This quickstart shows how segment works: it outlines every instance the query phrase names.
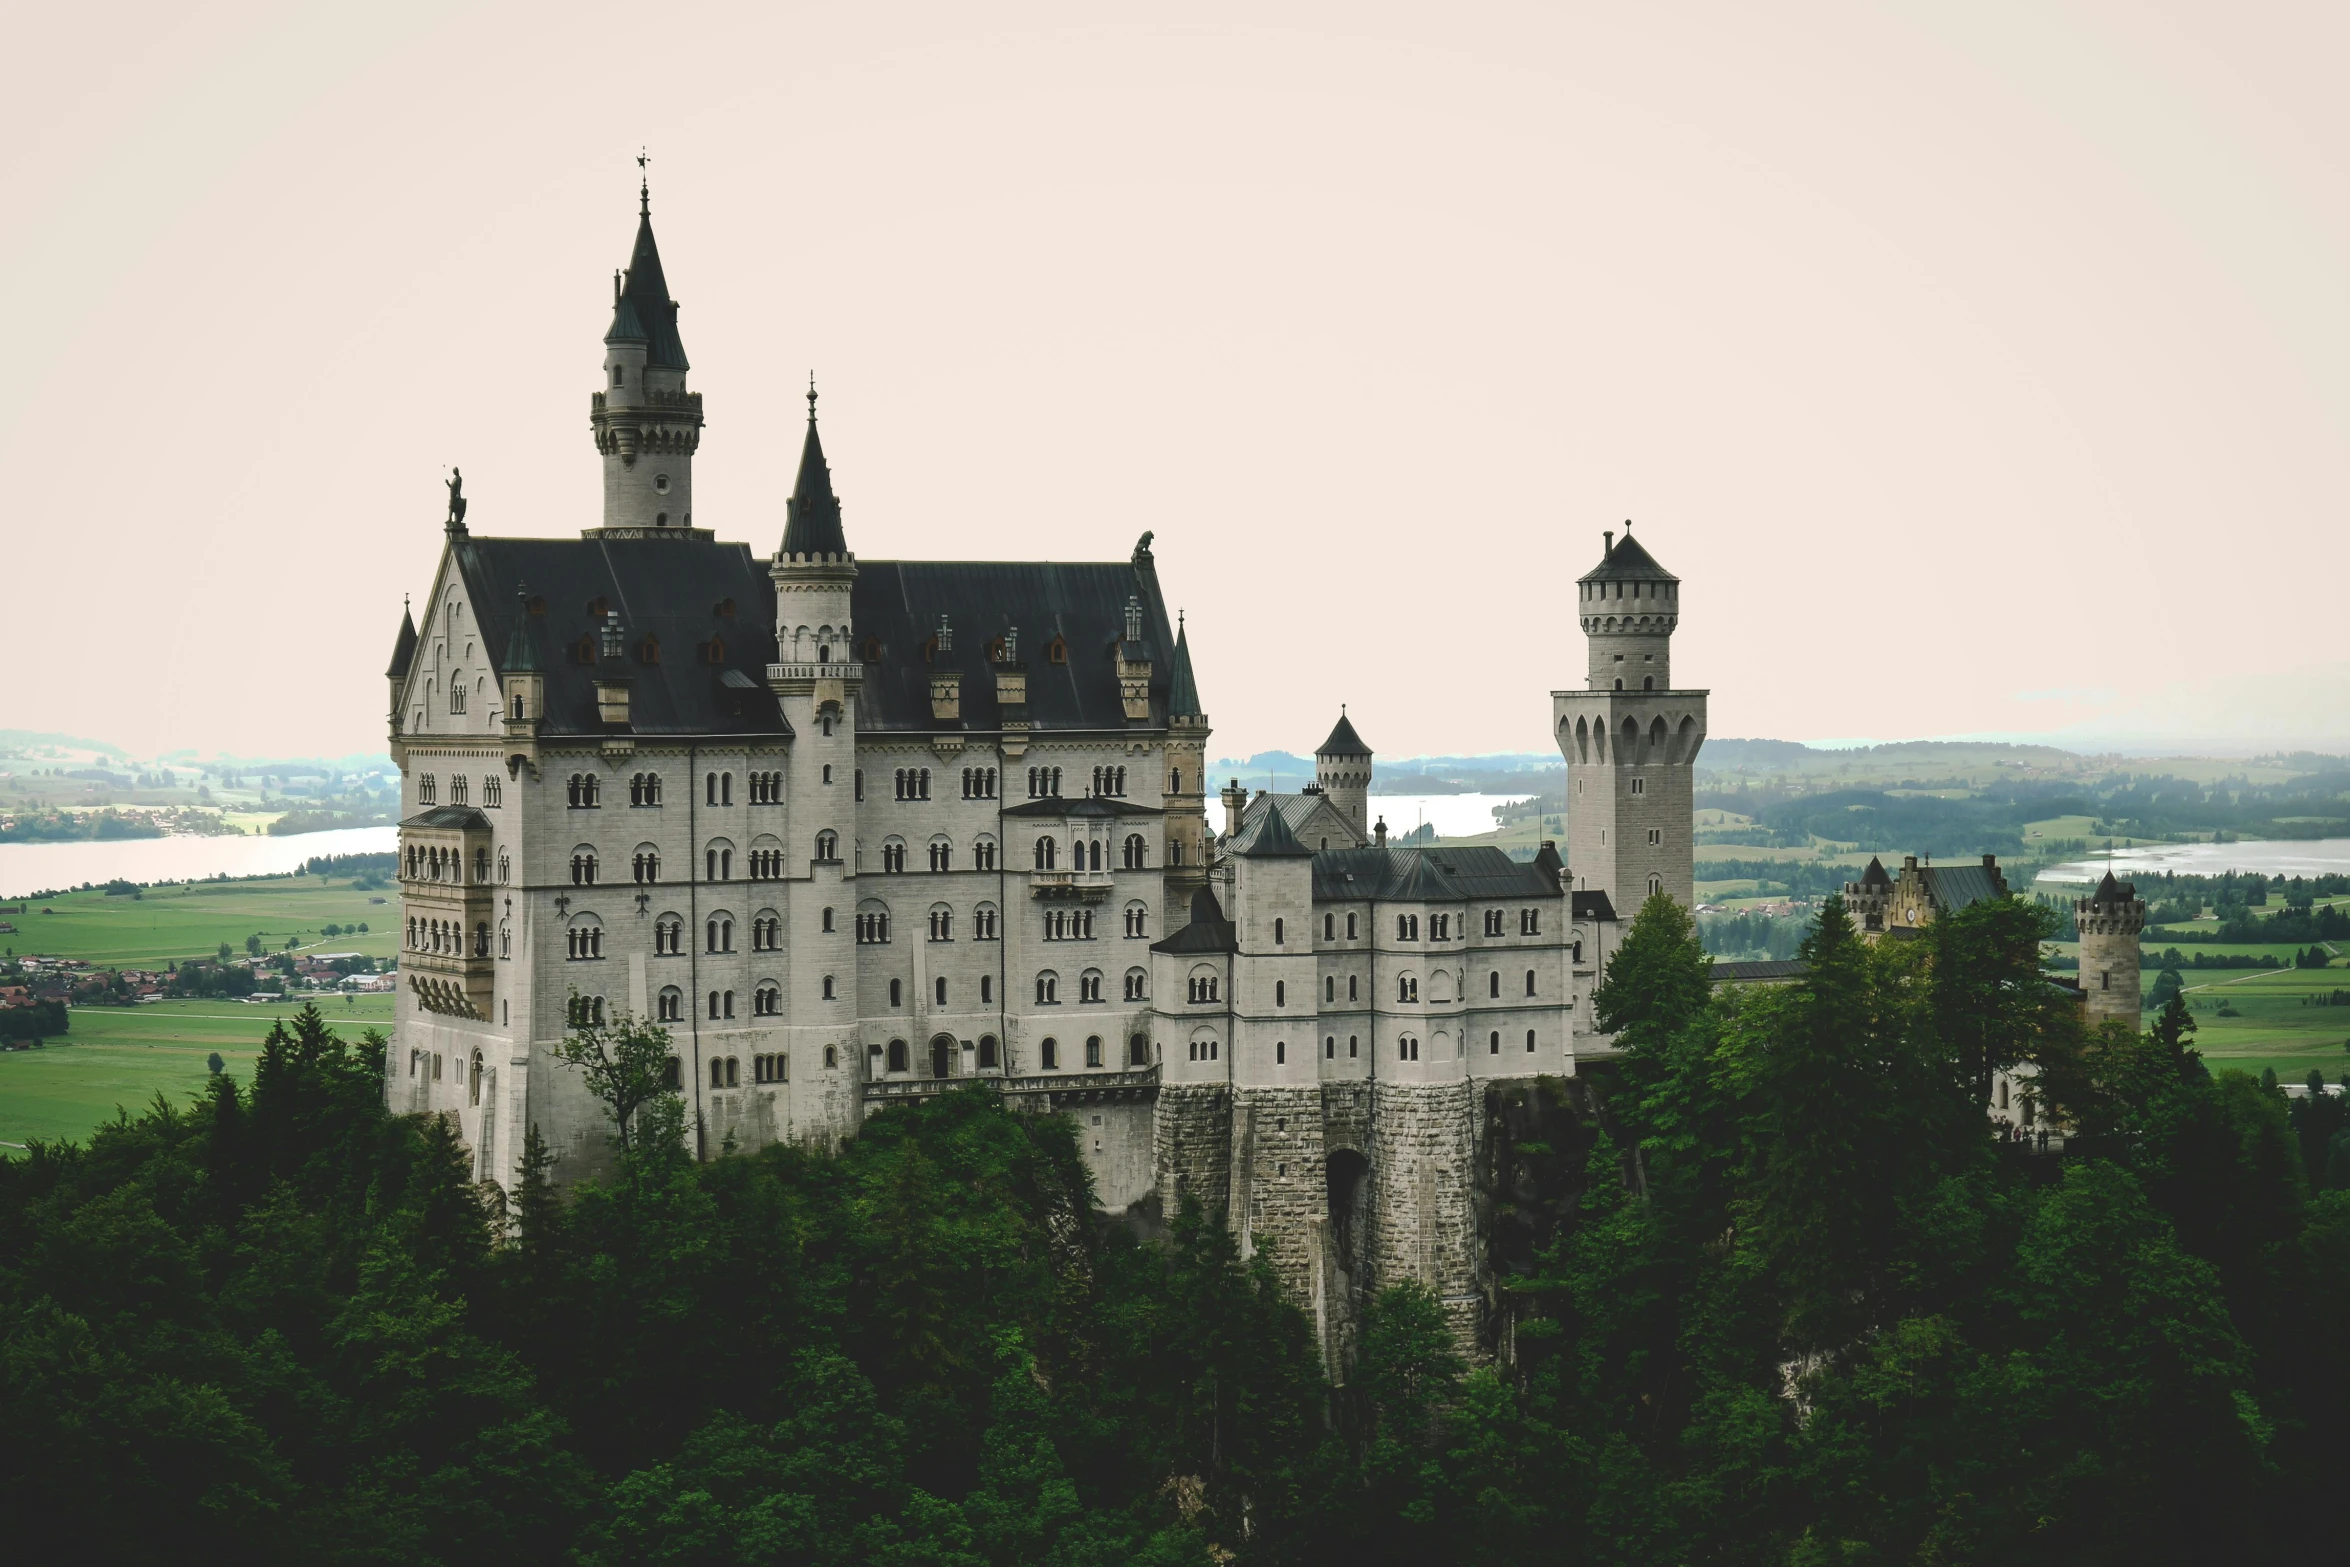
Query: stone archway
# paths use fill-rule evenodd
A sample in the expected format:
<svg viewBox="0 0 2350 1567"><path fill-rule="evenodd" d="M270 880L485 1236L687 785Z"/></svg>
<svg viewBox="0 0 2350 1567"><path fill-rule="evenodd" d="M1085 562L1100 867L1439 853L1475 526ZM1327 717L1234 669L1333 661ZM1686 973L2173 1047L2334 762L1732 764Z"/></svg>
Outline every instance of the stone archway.
<svg viewBox="0 0 2350 1567"><path fill-rule="evenodd" d="M937 1080L952 1077L956 1056L956 1041L951 1034L939 1034L930 1043L930 1075Z"/></svg>

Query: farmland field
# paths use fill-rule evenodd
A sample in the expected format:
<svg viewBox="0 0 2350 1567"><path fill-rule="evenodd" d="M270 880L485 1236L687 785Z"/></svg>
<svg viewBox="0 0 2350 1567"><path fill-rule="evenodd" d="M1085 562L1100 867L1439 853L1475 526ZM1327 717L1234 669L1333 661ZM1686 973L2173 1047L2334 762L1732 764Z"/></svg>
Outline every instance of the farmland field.
<svg viewBox="0 0 2350 1567"><path fill-rule="evenodd" d="M282 950L293 937L301 949L356 953L373 957L396 956L399 909L394 890L354 891L348 879L288 876L148 887L139 899L96 891L67 893L23 905L9 904L0 917L17 927L15 933L0 933L0 948L9 956L37 955L84 959L106 967L160 967L169 960L212 956L223 941L242 954L247 936L259 935L266 951ZM329 923L347 932L330 938L322 933ZM360 922L372 927L366 934L347 933Z"/></svg>
<svg viewBox="0 0 2350 1567"><path fill-rule="evenodd" d="M254 1005L220 1000L189 1000L128 1007L81 1007L73 1009L70 1034L40 1049L0 1052L0 1143L22 1144L34 1138L83 1140L122 1105L135 1111L161 1092L177 1103L201 1091L208 1073L207 1055L218 1050L228 1071L249 1085L252 1060L273 1021L297 1010L292 1004ZM388 994L322 998L320 1005L331 1026L351 1041L367 1026L389 1028L394 998Z"/></svg>

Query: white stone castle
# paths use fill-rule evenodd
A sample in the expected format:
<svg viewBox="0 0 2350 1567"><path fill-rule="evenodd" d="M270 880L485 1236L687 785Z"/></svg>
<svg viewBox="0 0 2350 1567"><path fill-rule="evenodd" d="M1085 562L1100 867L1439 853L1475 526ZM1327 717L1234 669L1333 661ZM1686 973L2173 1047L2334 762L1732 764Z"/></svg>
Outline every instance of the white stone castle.
<svg viewBox="0 0 2350 1567"><path fill-rule="evenodd" d="M1336 1343L1364 1289L1416 1277L1441 1293L1468 1334L1490 1292L1476 1193L1491 1094L1607 1053L1589 1004L1625 917L1657 891L1690 902L1692 768L1705 734L1705 693L1671 687L1679 583L1626 535L1577 586L1591 657L1585 688L1553 695L1554 738L1567 759L1570 852L1518 863L1496 848L1392 847L1367 821L1372 754L1343 716L1317 754L1317 785L1293 796L1225 791L1225 832L1209 831L1205 717L1182 628L1169 622L1146 533L1127 559L1077 563L861 561L848 547L810 396L802 459L777 548L764 558L694 522L691 473L703 423L644 201L589 417L605 477L603 521L574 540L477 535L455 480L443 559L418 617L404 617L389 672L391 751L402 772L403 979L386 1095L393 1109L453 1116L484 1180L508 1188L533 1125L573 1178L610 1159L607 1117L552 1049L575 1018L635 1014L666 1026L697 1156L789 1140L835 1145L895 1100L982 1079L1022 1106L1073 1116L1104 1208L1148 1221L1192 1198L1223 1214L1248 1249L1266 1248Z"/></svg>

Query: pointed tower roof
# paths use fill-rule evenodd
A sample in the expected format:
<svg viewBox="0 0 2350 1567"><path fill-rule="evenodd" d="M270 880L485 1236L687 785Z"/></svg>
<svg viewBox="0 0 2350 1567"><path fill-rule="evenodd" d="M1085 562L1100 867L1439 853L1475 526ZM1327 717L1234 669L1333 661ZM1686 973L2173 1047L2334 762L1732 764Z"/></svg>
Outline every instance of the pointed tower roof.
<svg viewBox="0 0 2350 1567"><path fill-rule="evenodd" d="M388 678L401 679L408 674L419 638L410 610L404 602L402 625L397 635L394 652L386 673Z"/></svg>
<svg viewBox="0 0 2350 1567"><path fill-rule="evenodd" d="M1248 858L1297 857L1311 858L1315 851L1304 846L1295 836L1275 802L1269 799L1251 834L1233 848L1233 853Z"/></svg>
<svg viewBox="0 0 2350 1567"><path fill-rule="evenodd" d="M1879 859L1873 855L1860 880L1860 886L1871 889L1889 889L1892 885L1892 880Z"/></svg>
<svg viewBox="0 0 2350 1567"><path fill-rule="evenodd" d="M1548 885L1555 887L1560 885L1559 879L1566 867L1557 850L1555 840L1543 839L1533 862L1535 868L1545 879Z"/></svg>
<svg viewBox="0 0 2350 1567"><path fill-rule="evenodd" d="M1342 714L1328 737L1317 749L1316 756L1349 757L1368 758L1373 754L1354 729L1342 705Z"/></svg>
<svg viewBox="0 0 2350 1567"><path fill-rule="evenodd" d="M678 307L669 294L649 216L649 187L640 185L640 221L629 266L616 293L614 318L605 342L642 342L647 346L647 367L683 371L690 369L677 326Z"/></svg>
<svg viewBox="0 0 2350 1567"><path fill-rule="evenodd" d="M809 416L795 489L787 505L787 524L781 547L784 556L813 556L846 555L848 551L842 526L840 502L834 492L817 425L815 390L812 381L808 396Z"/></svg>
<svg viewBox="0 0 2350 1567"><path fill-rule="evenodd" d="M526 586L518 582L516 593L516 617L508 640L502 672L507 674L540 672L527 630L529 618L530 601Z"/></svg>
<svg viewBox="0 0 2350 1567"><path fill-rule="evenodd" d="M2109 869L2089 901L2095 904L2120 904L2133 902L2135 898L2134 883L2119 882Z"/></svg>
<svg viewBox="0 0 2350 1567"><path fill-rule="evenodd" d="M1170 717L1203 717L1200 699L1197 691L1183 618L1179 610L1179 631L1174 656L1169 711Z"/></svg>
<svg viewBox="0 0 2350 1567"><path fill-rule="evenodd" d="M1601 580L1641 580L1678 582L1678 578L1664 568L1633 538L1627 521L1625 534L1619 543L1611 531L1603 535L1607 542L1601 562L1578 580L1582 582Z"/></svg>

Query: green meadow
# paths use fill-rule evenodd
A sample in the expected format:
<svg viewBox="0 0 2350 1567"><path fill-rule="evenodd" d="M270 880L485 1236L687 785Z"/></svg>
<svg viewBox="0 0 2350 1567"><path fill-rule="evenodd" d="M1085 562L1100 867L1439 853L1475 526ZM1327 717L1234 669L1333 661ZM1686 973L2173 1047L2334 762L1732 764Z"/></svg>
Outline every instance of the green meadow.
<svg viewBox="0 0 2350 1567"><path fill-rule="evenodd" d="M126 1007L73 1008L70 1035L33 1050L0 1052L0 1143L21 1145L33 1139L84 1139L121 1106L135 1112L161 1093L178 1104L203 1090L210 1053L219 1052L227 1071L250 1083L251 1063L273 1021L295 1010L295 1002L254 1005L222 1000L185 1000ZM381 994L324 997L318 1004L331 1023L350 1040L367 1026L389 1028L394 997Z"/></svg>
<svg viewBox="0 0 2350 1567"><path fill-rule="evenodd" d="M74 892L6 907L0 918L18 927L13 934L0 933L0 948L9 956L36 955L84 959L104 967L160 968L169 960L213 956L224 941L241 954L249 936L259 935L266 951L283 950L291 938L299 948L385 957L396 956L399 907L394 890L354 891L349 879L294 876L148 887L141 897L109 896L100 891ZM347 932L330 938L323 933L329 923ZM347 933L360 922L371 926L366 934Z"/></svg>

